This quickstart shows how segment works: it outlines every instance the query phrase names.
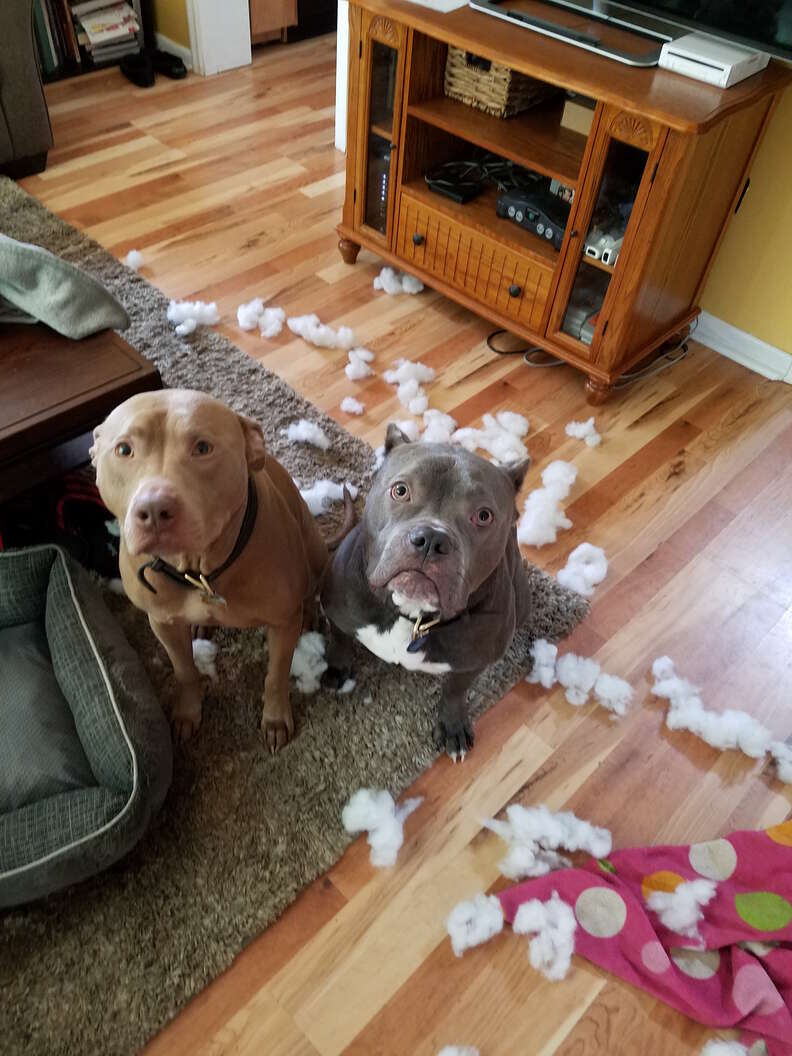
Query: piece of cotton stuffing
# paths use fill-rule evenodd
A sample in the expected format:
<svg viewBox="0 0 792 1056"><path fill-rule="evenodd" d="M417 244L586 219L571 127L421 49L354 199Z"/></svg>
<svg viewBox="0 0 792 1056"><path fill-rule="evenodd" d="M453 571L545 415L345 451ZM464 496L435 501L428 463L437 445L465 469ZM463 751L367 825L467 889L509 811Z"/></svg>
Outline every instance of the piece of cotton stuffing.
<svg viewBox="0 0 792 1056"><path fill-rule="evenodd" d="M530 652L533 662L532 668L525 680L530 683L538 683L547 689L552 688L556 680L555 669L558 647L544 639L537 639L532 644Z"/></svg>
<svg viewBox="0 0 792 1056"><path fill-rule="evenodd" d="M180 337L187 336L195 331L198 325L197 320L191 317L187 317L184 321L176 325L175 330L176 335Z"/></svg>
<svg viewBox="0 0 792 1056"><path fill-rule="evenodd" d="M343 501L343 490L345 485L354 500L357 496L358 490L356 486L348 483L346 485L327 479L318 479L311 487L299 488L301 496L306 503L312 515L316 517L326 512L333 503Z"/></svg>
<svg viewBox="0 0 792 1056"><path fill-rule="evenodd" d="M255 298L250 301L239 305L237 309L237 319L239 327L246 332L255 329L264 310L264 306L262 298Z"/></svg>
<svg viewBox="0 0 792 1056"><path fill-rule="evenodd" d="M558 659L556 666L556 674L558 680L564 688L566 700L572 705L578 707L585 705L600 673L600 666L595 660L579 656L573 653L567 653Z"/></svg>
<svg viewBox="0 0 792 1056"><path fill-rule="evenodd" d="M567 436L578 439L584 440L587 446L592 447L598 446L601 442L602 438L595 428L595 420L593 416L585 421L573 421L566 424L565 431Z"/></svg>
<svg viewBox="0 0 792 1056"><path fill-rule="evenodd" d="M711 1039L706 1043L701 1051L700 1056L750 1056L749 1049L737 1040Z"/></svg>
<svg viewBox="0 0 792 1056"><path fill-rule="evenodd" d="M414 421L410 419L397 421L395 424L406 437L407 437L409 441L414 442L418 441L420 434L420 430L418 424Z"/></svg>
<svg viewBox="0 0 792 1056"><path fill-rule="evenodd" d="M385 381L389 384L400 385L408 381L413 380L422 385L433 381L435 377L435 370L419 362L415 362L402 359L397 359L394 367L386 371L383 376Z"/></svg>
<svg viewBox="0 0 792 1056"><path fill-rule="evenodd" d="M647 898L647 906L657 914L662 924L672 932L694 939L700 939L698 926L704 915L702 907L706 905L714 898L717 886L715 882L705 879L696 879L691 881L681 883L672 891L652 891Z"/></svg>
<svg viewBox="0 0 792 1056"><path fill-rule="evenodd" d="M436 1056L480 1056L480 1050L471 1046L446 1045Z"/></svg>
<svg viewBox="0 0 792 1056"><path fill-rule="evenodd" d="M403 831L404 820L423 802L423 797L410 798L397 807L388 790L360 789L352 796L342 812L342 823L349 834L368 832L367 841L371 847L370 858L371 864L377 867L389 867L394 866L404 838Z"/></svg>
<svg viewBox="0 0 792 1056"><path fill-rule="evenodd" d="M598 702L615 716L624 716L632 702L634 693L633 689L627 681L617 676L602 672L597 677L594 687L594 693Z"/></svg>
<svg viewBox="0 0 792 1056"><path fill-rule="evenodd" d="M558 529L569 529L573 525L560 506L560 502L567 498L577 476L577 467L562 460L555 460L546 466L541 475L543 486L530 492L525 501L523 511L517 529L518 542L524 545L542 546L556 541Z"/></svg>
<svg viewBox="0 0 792 1056"><path fill-rule="evenodd" d="M451 940L453 951L457 957L461 957L465 950L483 944L503 930L504 918L501 904L497 896L478 893L471 899L460 902L453 908L446 921L446 928Z"/></svg>
<svg viewBox="0 0 792 1056"><path fill-rule="evenodd" d="M334 348L349 350L357 343L354 332L351 328L342 326L337 330L326 324L322 324L317 315L313 313L296 317L291 317L286 320L288 328L295 334L307 342L317 347Z"/></svg>
<svg viewBox="0 0 792 1056"><path fill-rule="evenodd" d="M584 541L569 554L565 567L559 571L556 578L560 584L584 596L592 596L595 587L607 576L608 564L607 557L602 549Z"/></svg>
<svg viewBox="0 0 792 1056"><path fill-rule="evenodd" d="M507 856L498 865L503 876L517 880L527 877L537 877L567 865L568 860L556 852L560 849L570 851L584 850L598 858L607 857L613 846L610 832L577 817L570 811L554 813L543 805L528 808L518 804L511 804L506 810L506 820L493 819L483 822L484 826L494 832L509 845Z"/></svg>
<svg viewBox="0 0 792 1056"><path fill-rule="evenodd" d="M347 695L353 692L357 684L356 679L349 677L351 678L346 678L342 685L337 690L338 695Z"/></svg>
<svg viewBox="0 0 792 1056"><path fill-rule="evenodd" d="M137 271L142 266L144 261L143 254L139 251L135 249L131 249L123 259L123 263L132 270Z"/></svg>
<svg viewBox="0 0 792 1056"><path fill-rule="evenodd" d="M214 682L217 678L217 673L215 662L218 651L218 647L216 643L210 639L196 638L192 642L192 652L195 665L201 675L208 677Z"/></svg>
<svg viewBox="0 0 792 1056"><path fill-rule="evenodd" d="M408 402L407 406L409 413L417 415L422 415L428 408L428 398L424 391L419 391L419 393Z"/></svg>
<svg viewBox="0 0 792 1056"><path fill-rule="evenodd" d="M290 674L295 680L297 688L302 694L312 694L319 690L321 682L321 677L328 665L325 659L326 642L324 636L318 632L311 631L303 633L298 640L292 659Z"/></svg>
<svg viewBox="0 0 792 1056"><path fill-rule="evenodd" d="M360 349L351 349L348 353L348 362L345 367L345 373L348 378L353 381L362 380L367 377L373 376L374 372L369 365L368 361L359 355Z"/></svg>
<svg viewBox="0 0 792 1056"><path fill-rule="evenodd" d="M529 420L524 416L512 411L504 410L498 412L495 416L499 425L508 431L519 437L525 436L528 433L530 426Z"/></svg>
<svg viewBox="0 0 792 1056"><path fill-rule="evenodd" d="M404 293L415 294L423 290L423 284L416 278L403 272L398 272L387 266L382 268L379 274L373 281L374 290L381 290L390 295L396 295Z"/></svg>
<svg viewBox="0 0 792 1056"><path fill-rule="evenodd" d="M330 446L330 440L322 428L316 424L305 419L301 419L296 422L290 423L288 427L280 430L280 435L285 435L290 443L304 443L327 451Z"/></svg>
<svg viewBox="0 0 792 1056"><path fill-rule="evenodd" d="M270 339L277 336L281 333L286 316L285 310L280 307L266 307L258 320L260 334L263 339Z"/></svg>
<svg viewBox="0 0 792 1056"><path fill-rule="evenodd" d="M519 906L512 924L513 931L518 934L533 935L529 948L529 957L532 967L551 981L559 981L567 975L571 965L571 958L574 951L574 937L577 926L574 912L571 906L561 900L558 893L554 891L549 900L543 902L537 899L526 901Z"/></svg>
<svg viewBox="0 0 792 1056"><path fill-rule="evenodd" d="M778 778L785 783L792 783L792 747L779 739L771 742L768 749L772 756L776 767Z"/></svg>
<svg viewBox="0 0 792 1056"><path fill-rule="evenodd" d="M341 411L348 414L357 415L362 415L366 409L363 404L352 396L347 396L342 399L340 406Z"/></svg>
<svg viewBox="0 0 792 1056"><path fill-rule="evenodd" d="M167 320L174 324L182 324L192 319L196 324L207 325L213 325L219 322L219 313L215 302L208 303L200 301L193 302L170 300L167 312Z"/></svg>
<svg viewBox="0 0 792 1056"><path fill-rule="evenodd" d="M425 410L423 417L425 429L421 437L422 442L433 443L449 443L456 428L456 421L449 415L436 409L430 409Z"/></svg>

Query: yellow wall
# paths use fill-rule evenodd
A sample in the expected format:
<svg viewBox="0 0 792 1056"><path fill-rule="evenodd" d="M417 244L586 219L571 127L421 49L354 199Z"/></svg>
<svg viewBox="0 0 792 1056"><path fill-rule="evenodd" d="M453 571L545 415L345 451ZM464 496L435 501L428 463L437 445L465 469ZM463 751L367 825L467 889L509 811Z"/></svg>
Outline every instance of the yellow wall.
<svg viewBox="0 0 792 1056"><path fill-rule="evenodd" d="M190 42L186 4L185 0L153 0L155 28L160 33L177 43L189 48Z"/></svg>
<svg viewBox="0 0 792 1056"><path fill-rule="evenodd" d="M738 214L732 218L701 296L701 307L713 315L786 352L792 352L792 88L785 92L775 112L753 164L750 175L751 183Z"/></svg>

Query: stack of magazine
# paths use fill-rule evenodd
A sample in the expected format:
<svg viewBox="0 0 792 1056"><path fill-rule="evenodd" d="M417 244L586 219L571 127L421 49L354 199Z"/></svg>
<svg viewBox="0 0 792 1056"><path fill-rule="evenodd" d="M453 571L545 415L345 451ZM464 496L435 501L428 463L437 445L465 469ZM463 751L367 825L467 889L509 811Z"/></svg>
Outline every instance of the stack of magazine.
<svg viewBox="0 0 792 1056"><path fill-rule="evenodd" d="M128 2L108 4L106 0L86 0L72 5L71 10L76 27L78 42L86 51L95 64L119 58L126 54L137 52L141 46L138 37L140 25L135 12Z"/></svg>
<svg viewBox="0 0 792 1056"><path fill-rule="evenodd" d="M117 60L125 55L140 51L143 41L139 0L116 1L106 0L34 0L33 9L36 42L44 78L52 78ZM3 4L11 0L0 0Z"/></svg>

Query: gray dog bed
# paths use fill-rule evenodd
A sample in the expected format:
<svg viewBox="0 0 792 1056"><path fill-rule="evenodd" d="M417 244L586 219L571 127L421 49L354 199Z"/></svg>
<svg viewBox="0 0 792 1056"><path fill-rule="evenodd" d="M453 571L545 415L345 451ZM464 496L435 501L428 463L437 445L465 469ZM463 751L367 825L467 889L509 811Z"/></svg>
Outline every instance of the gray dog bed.
<svg viewBox="0 0 792 1056"><path fill-rule="evenodd" d="M43 546L0 553L0 907L18 905L55 891L108 867L133 847L164 800L173 773L170 730L146 674L90 578L57 546Z"/></svg>

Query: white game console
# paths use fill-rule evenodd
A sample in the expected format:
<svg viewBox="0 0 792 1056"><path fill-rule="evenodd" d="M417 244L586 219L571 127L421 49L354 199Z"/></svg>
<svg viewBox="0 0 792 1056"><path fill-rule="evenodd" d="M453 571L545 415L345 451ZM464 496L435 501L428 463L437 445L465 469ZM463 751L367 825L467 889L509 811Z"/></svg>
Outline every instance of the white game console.
<svg viewBox="0 0 792 1056"><path fill-rule="evenodd" d="M692 33L663 44L659 61L659 66L722 88L727 88L749 77L765 68L769 61L769 54L715 39L704 34Z"/></svg>

